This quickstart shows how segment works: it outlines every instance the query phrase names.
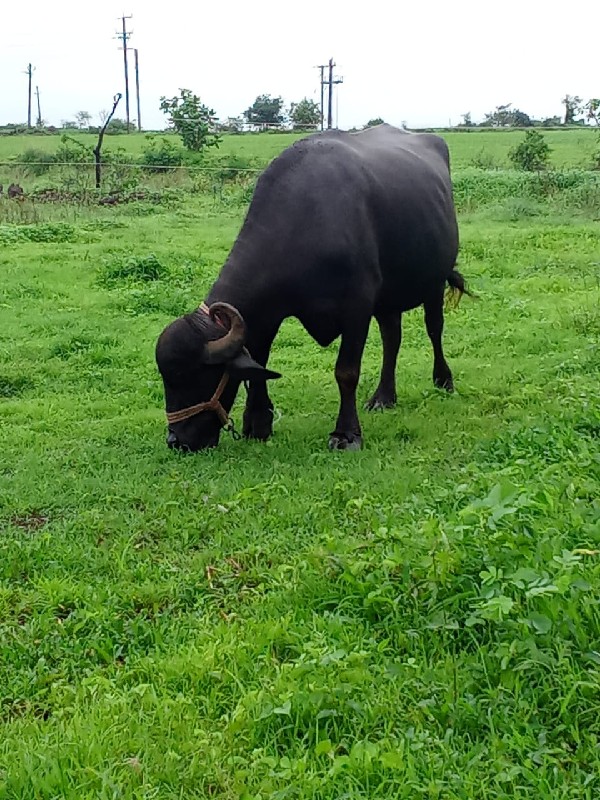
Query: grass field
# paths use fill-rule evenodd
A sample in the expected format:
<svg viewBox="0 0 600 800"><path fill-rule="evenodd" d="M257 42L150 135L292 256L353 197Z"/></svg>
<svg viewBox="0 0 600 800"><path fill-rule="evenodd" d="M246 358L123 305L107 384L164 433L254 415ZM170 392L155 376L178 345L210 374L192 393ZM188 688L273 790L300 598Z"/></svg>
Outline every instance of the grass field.
<svg viewBox="0 0 600 800"><path fill-rule="evenodd" d="M195 192L164 205L134 204L105 209L52 206L15 212L6 199L0 203L0 625L0 799L305 798L394 798L594 800L600 793L600 261L598 180L593 175L542 179L458 167L455 174L462 240L460 267L478 296L447 315L445 344L458 391L450 397L431 386L432 355L419 311L406 315L398 378L398 408L382 414L361 413L365 446L360 453L328 452L326 445L339 403L333 374L336 346L321 350L293 320L284 323L270 363L285 376L271 387L277 411L274 438L264 445L223 437L218 450L186 457L166 450L162 389L152 358L156 337L169 320L199 303L217 274L244 216L235 190L218 197ZM377 382L381 347L373 325L358 394L364 402ZM450 146L465 166L471 157L458 149L473 136L459 133ZM265 154L276 136L248 137ZM571 164L582 152L568 140ZM239 428L241 397L233 411Z"/></svg>
<svg viewBox="0 0 600 800"><path fill-rule="evenodd" d="M441 134L448 142L454 168L473 166L508 166L508 152L523 139L524 132L515 130L447 132ZM551 163L556 167L574 166L586 168L590 166L592 156L598 148L598 131L592 128L542 131L551 149ZM207 159L208 163L217 156L233 156L257 160L264 164L274 157L285 147L304 134L286 133L225 135L218 150L211 150ZM16 158L29 148L33 148L51 152L56 150L60 142L60 136L22 136L0 136L0 162ZM133 133L106 137L104 145L105 150L122 148L137 158L147 143L145 134ZM74 133L74 138L92 147L97 143L97 135ZM2 176L2 167L0 167L0 180Z"/></svg>

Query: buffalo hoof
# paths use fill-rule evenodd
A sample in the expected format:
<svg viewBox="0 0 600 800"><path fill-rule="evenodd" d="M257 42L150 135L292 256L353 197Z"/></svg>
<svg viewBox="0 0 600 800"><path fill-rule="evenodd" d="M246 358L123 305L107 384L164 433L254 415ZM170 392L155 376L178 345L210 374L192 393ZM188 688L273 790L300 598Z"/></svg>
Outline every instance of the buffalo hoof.
<svg viewBox="0 0 600 800"><path fill-rule="evenodd" d="M396 397L383 394L383 393L376 392L370 400L365 405L365 409L371 411L377 411L392 408L396 405Z"/></svg>
<svg viewBox="0 0 600 800"><path fill-rule="evenodd" d="M345 450L349 451L360 450L362 447L362 439L360 435L352 434L343 434L333 433L329 439L329 449L334 450Z"/></svg>
<svg viewBox="0 0 600 800"><path fill-rule="evenodd" d="M267 409L263 411L245 412L243 416L243 434L246 438L264 441L268 439L272 435L273 413L272 409Z"/></svg>
<svg viewBox="0 0 600 800"><path fill-rule="evenodd" d="M443 376L434 376L433 382L435 387L439 389L442 389L450 393L454 392L454 387L452 375L450 374Z"/></svg>

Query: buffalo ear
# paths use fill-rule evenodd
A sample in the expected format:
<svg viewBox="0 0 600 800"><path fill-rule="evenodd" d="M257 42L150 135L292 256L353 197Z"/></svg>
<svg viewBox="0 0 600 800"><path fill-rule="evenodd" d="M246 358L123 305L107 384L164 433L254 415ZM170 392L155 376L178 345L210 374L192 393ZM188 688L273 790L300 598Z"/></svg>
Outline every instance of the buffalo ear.
<svg viewBox="0 0 600 800"><path fill-rule="evenodd" d="M249 380L259 378L264 380L281 378L281 374L263 367L246 353L244 351L226 364L227 370L232 376L241 380Z"/></svg>

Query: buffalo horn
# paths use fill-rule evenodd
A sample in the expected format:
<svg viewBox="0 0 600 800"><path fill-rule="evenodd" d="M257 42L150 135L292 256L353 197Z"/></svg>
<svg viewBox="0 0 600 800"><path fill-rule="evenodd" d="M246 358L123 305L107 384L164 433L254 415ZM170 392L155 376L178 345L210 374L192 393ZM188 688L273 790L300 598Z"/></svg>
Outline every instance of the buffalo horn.
<svg viewBox="0 0 600 800"><path fill-rule="evenodd" d="M209 314L212 320L219 323L224 318L228 332L222 337L216 340L207 342L204 351L204 361L209 364L225 363L238 355L244 345L245 333L245 323L239 311L230 304L222 302L214 302L209 309Z"/></svg>

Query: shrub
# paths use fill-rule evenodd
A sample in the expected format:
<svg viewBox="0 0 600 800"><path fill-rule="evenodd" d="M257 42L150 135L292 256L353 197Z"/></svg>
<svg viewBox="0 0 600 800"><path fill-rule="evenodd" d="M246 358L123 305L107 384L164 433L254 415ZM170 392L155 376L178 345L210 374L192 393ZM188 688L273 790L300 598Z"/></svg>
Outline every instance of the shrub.
<svg viewBox="0 0 600 800"><path fill-rule="evenodd" d="M514 166L525 171L538 171L546 168L551 150L543 135L535 130L528 130L523 141L509 152L509 157Z"/></svg>
<svg viewBox="0 0 600 800"><path fill-rule="evenodd" d="M140 161L151 172L160 172L172 170L182 164L183 154L181 148L177 146L175 142L165 137L157 138L147 134L146 139L148 144L144 146L142 155Z"/></svg>
<svg viewBox="0 0 600 800"><path fill-rule="evenodd" d="M53 154L37 148L28 148L19 156L17 160L25 165L26 174L37 177L47 173L55 160L55 158Z"/></svg>
<svg viewBox="0 0 600 800"><path fill-rule="evenodd" d="M472 157L470 164L475 167L488 170L495 169L498 167L497 161L494 155L482 148Z"/></svg>
<svg viewBox="0 0 600 800"><path fill-rule="evenodd" d="M143 257L131 257L127 259L116 259L111 262L105 262L101 268L99 278L100 282L106 285L146 283L162 279L169 274L168 268L162 265L153 253Z"/></svg>

